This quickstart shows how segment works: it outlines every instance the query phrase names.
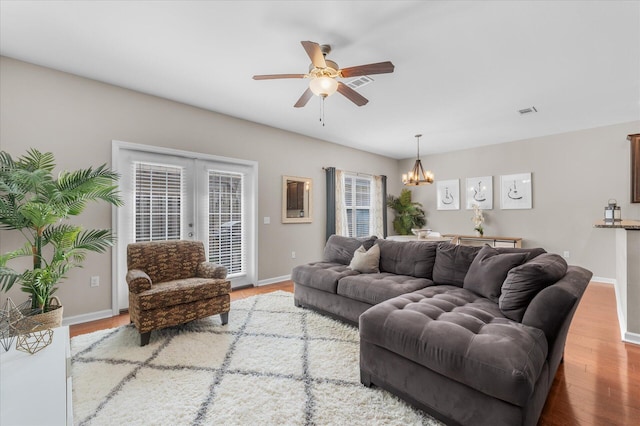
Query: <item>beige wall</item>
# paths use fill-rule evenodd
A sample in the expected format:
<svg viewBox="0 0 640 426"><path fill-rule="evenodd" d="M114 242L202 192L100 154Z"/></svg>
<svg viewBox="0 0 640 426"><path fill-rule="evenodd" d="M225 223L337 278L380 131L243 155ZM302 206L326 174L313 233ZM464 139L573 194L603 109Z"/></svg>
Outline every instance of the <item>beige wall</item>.
<svg viewBox="0 0 640 426"><path fill-rule="evenodd" d="M109 85L3 57L0 61L0 148L16 156L22 155L29 147L54 152L60 169L71 169L111 162L111 140L118 140L256 161L259 165L258 234L258 280L265 280L290 274L292 266L321 258L325 238L324 183L323 166L333 166L347 170L386 175L393 181L398 174L396 160L352 149ZM84 268L72 271L67 282L61 285L59 294L65 306L65 317L111 309L111 254L92 254L88 256ZM314 219L313 224L280 224L282 175L309 177L313 179ZM94 205L77 219L87 227L111 227L111 207ZM23 242L3 231L0 235L0 253L12 250ZM92 289L89 284L91 275L101 276L101 286ZM11 290L10 296L17 301L25 299L16 288ZM271 218L271 225L263 225L265 215ZM296 259L291 259L291 251L296 251Z"/></svg>
<svg viewBox="0 0 640 426"><path fill-rule="evenodd" d="M460 179L461 209L457 211L437 211L436 206L436 185L414 188L413 199L422 203L427 211L427 227L440 232L473 234L472 211L465 209L464 185L466 177L493 176L494 209L486 211L485 235L523 237L525 246L540 246L551 252L562 254L565 250L570 252L569 263L587 267L598 277L615 279L615 231L592 228L593 223L603 217L603 211L608 199L615 198L621 206L624 218L640 219L640 204L630 204L630 142L626 140L628 134L640 132L640 121L622 124L442 154L422 157L423 165L434 172L437 180ZM533 209L529 210L500 210L500 175L519 173L532 172ZM400 161L400 170L409 170L416 158Z"/></svg>
<svg viewBox="0 0 640 426"><path fill-rule="evenodd" d="M60 169L71 169L110 162L112 139L256 161L259 165L258 266L259 280L267 280L289 274L294 265L320 259L324 242L324 166L389 176L389 193L396 195L400 192L399 174L412 166L414 159L399 161L287 132L174 102L2 57L0 61L0 148L17 157L30 147L54 152ZM432 156L423 156L424 165L434 171L437 179L460 179L461 189L466 177L493 175L494 209L487 212L486 234L524 237L526 246L541 246L552 252L571 251L570 263L586 266L598 277L615 278L614 231L592 229L593 222L603 217L603 208L609 198L618 199L625 218L640 218L640 204L629 204L629 144L625 135L640 132L640 121L624 124ZM111 309L111 258L109 254L90 254L84 268L73 271L59 292L65 306L65 317ZM280 224L282 174L311 177L314 182L314 220L312 224ZM427 211L428 227L444 232L472 233L471 211L436 211L434 186L413 188L414 199L423 203ZM499 175L532 171L533 179L533 209L501 211L499 207ZM111 223L110 207L92 205L79 220L87 227L109 227ZM13 249L22 241L3 231L0 235L0 254ZM90 288L89 280L93 274L101 277L101 287ZM15 288L9 295L17 301L25 299ZM264 216L271 217L271 225L263 225ZM297 259L291 260L291 251L296 251Z"/></svg>

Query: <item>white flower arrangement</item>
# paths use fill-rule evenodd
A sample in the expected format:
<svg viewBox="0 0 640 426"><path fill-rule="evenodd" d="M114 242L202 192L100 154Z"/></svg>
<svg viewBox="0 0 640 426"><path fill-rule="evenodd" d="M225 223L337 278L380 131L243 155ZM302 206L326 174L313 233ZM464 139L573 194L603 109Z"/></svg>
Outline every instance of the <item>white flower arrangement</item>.
<svg viewBox="0 0 640 426"><path fill-rule="evenodd" d="M478 204L474 204L473 206L474 214L472 218L471 219L475 226L474 229L476 231L481 235L483 235L484 230L482 224L483 224L485 220L483 215L483 211Z"/></svg>

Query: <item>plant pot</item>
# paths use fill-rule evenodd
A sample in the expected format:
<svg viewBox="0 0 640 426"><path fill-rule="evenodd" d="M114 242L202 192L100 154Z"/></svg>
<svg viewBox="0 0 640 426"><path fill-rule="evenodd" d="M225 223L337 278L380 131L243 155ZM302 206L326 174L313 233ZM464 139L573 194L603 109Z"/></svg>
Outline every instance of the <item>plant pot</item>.
<svg viewBox="0 0 640 426"><path fill-rule="evenodd" d="M481 232L476 230L475 232L475 236L477 237L481 237L483 236L483 232L482 234Z"/></svg>
<svg viewBox="0 0 640 426"><path fill-rule="evenodd" d="M37 327L30 331L36 331L55 328L62 326L63 312L63 307L57 297L55 295L50 299L51 301L49 309L45 312L32 315L29 316L30 319L39 323ZM52 303L55 302L55 305Z"/></svg>

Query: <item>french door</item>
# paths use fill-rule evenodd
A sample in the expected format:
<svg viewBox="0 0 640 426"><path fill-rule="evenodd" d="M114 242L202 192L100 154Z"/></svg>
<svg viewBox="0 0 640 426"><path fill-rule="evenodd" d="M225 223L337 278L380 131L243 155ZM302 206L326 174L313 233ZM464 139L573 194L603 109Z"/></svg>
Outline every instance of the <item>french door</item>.
<svg viewBox="0 0 640 426"><path fill-rule="evenodd" d="M125 204L116 211L117 242L115 275L117 284L114 311L128 308L128 288L125 278L127 270L126 259L126 246L132 242L180 239L198 240L203 242L208 260L225 266L233 288L256 283L256 250L257 244L255 236L257 165L253 162L181 152L173 150L164 152L160 150L149 151L149 147L114 141L114 161L121 176L120 185Z"/></svg>

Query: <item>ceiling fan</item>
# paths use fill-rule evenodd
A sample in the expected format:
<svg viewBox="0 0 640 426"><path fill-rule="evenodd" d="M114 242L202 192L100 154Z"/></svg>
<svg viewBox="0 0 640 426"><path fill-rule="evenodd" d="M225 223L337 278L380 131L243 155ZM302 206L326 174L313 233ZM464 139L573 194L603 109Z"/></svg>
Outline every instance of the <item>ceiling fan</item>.
<svg viewBox="0 0 640 426"><path fill-rule="evenodd" d="M296 108L304 107L314 94L321 97L326 98L337 91L358 106L362 106L368 103L367 99L351 88L336 79L375 74L393 73L394 65L388 61L340 69L337 63L325 58L331 50L330 45L322 45L309 41L300 41L312 62L308 74L288 74L254 75L252 79L259 80L297 78L310 78L309 86L295 104Z"/></svg>

